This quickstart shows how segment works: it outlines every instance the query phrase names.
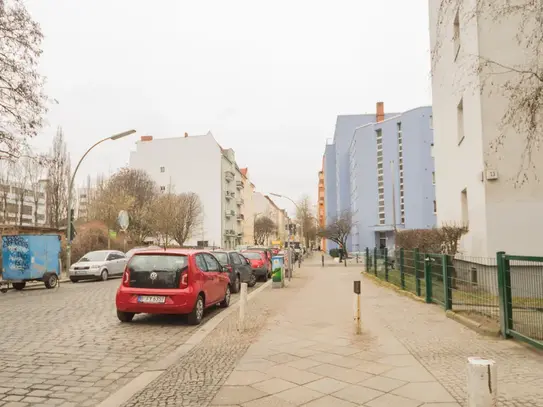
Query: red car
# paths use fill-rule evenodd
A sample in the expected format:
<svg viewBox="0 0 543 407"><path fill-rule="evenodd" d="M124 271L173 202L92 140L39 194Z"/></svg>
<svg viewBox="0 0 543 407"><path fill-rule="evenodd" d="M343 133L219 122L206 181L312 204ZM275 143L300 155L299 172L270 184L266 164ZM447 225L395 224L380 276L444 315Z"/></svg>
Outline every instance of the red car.
<svg viewBox="0 0 543 407"><path fill-rule="evenodd" d="M199 324L203 317L204 309L218 304L222 307L228 307L230 302L231 290L228 272L211 253L205 251L173 249L140 251L135 253L128 263L124 272L122 282L117 292L116 297L117 316L121 322L130 322L137 313L157 314L187 314L189 323L195 325Z"/></svg>
<svg viewBox="0 0 543 407"><path fill-rule="evenodd" d="M245 250L241 252L249 261L251 265L253 272L257 279L261 279L265 281L271 277L271 264L268 258L267 253L263 251L253 250Z"/></svg>

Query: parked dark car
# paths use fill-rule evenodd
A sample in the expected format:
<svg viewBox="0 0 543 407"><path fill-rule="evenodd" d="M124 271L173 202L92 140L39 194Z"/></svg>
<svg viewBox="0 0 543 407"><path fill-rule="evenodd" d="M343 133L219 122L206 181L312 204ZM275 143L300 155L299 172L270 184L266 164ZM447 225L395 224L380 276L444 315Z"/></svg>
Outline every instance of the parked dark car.
<svg viewBox="0 0 543 407"><path fill-rule="evenodd" d="M213 251L212 253L222 266L227 267L232 287L232 292L236 293L240 291L241 283L246 282L250 288L256 285L256 277L253 271L250 263L248 259L238 252L234 251Z"/></svg>

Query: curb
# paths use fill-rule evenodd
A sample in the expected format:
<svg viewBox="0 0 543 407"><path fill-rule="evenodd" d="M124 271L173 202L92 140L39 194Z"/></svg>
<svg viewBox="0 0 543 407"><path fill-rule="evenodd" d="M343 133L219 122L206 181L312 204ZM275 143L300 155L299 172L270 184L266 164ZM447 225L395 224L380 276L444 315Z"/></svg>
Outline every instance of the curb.
<svg viewBox="0 0 543 407"><path fill-rule="evenodd" d="M451 310L447 310L445 313L447 317L473 330L479 334L484 336L491 337L500 337L501 335L500 330L496 331L495 330L483 327L481 324L463 315L461 315Z"/></svg>
<svg viewBox="0 0 543 407"><path fill-rule="evenodd" d="M142 390L149 384L156 379L181 358L200 343L225 319L239 307L240 302L238 300L235 304L213 317L191 335L186 342L161 359L144 372L126 384L100 403L97 407L119 407L128 401L137 393ZM263 290L271 286L272 281L271 279L246 296L248 302Z"/></svg>

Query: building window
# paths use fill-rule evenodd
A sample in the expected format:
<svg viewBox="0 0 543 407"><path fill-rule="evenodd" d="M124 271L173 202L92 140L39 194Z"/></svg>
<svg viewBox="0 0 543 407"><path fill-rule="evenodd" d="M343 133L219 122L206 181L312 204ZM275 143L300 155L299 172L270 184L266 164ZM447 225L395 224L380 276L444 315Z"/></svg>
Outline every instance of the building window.
<svg viewBox="0 0 543 407"><path fill-rule="evenodd" d="M163 166L160 167L160 172L163 173L165 172L165 167Z"/></svg>
<svg viewBox="0 0 543 407"><path fill-rule="evenodd" d="M378 190L378 194L384 193L384 180L382 172L383 166L383 147L382 130L380 129L376 131L377 157L377 172ZM380 226L385 224L385 204L384 199L379 199L378 203L379 221Z"/></svg>
<svg viewBox="0 0 543 407"><path fill-rule="evenodd" d="M433 129L433 115L430 115L429 118L429 128L432 129Z"/></svg>
<svg viewBox="0 0 543 407"><path fill-rule="evenodd" d="M435 215L437 212L437 207L436 200L434 200L433 203L433 211Z"/></svg>
<svg viewBox="0 0 543 407"><path fill-rule="evenodd" d="M457 107L457 130L458 144L460 145L464 139L464 116L463 99L461 99Z"/></svg>
<svg viewBox="0 0 543 407"><path fill-rule="evenodd" d="M453 52L454 60L455 62L457 58L461 47L460 28L460 12L458 9L453 24L453 45L454 47Z"/></svg>
<svg viewBox="0 0 543 407"><path fill-rule="evenodd" d="M165 186L160 186L160 190L161 192L165 192L166 188Z"/></svg>
<svg viewBox="0 0 543 407"><path fill-rule="evenodd" d="M461 193L461 208L462 222L464 226L468 226L469 222L469 217L468 200L467 189L464 189Z"/></svg>
<svg viewBox="0 0 543 407"><path fill-rule="evenodd" d="M430 150L430 154L433 159L434 157L434 143L431 143Z"/></svg>
<svg viewBox="0 0 543 407"><path fill-rule="evenodd" d="M436 171L432 172L432 183L434 186L436 182L435 179L435 172Z"/></svg>
<svg viewBox="0 0 543 407"><path fill-rule="evenodd" d="M400 212L401 224L405 224L405 215L404 192L404 179L403 144L402 127L402 123L398 121L397 126L397 133L398 155L399 181L399 188L401 201L400 202Z"/></svg>

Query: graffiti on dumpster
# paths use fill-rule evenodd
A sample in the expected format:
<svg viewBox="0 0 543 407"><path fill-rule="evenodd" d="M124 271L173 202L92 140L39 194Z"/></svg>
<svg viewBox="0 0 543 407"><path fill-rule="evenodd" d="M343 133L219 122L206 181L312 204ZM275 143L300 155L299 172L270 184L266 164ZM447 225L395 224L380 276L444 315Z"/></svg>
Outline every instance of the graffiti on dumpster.
<svg viewBox="0 0 543 407"><path fill-rule="evenodd" d="M32 254L28 242L24 237L18 236L5 236L3 240L3 253L8 253L8 267L12 270L18 270L21 274L31 267L31 260Z"/></svg>

